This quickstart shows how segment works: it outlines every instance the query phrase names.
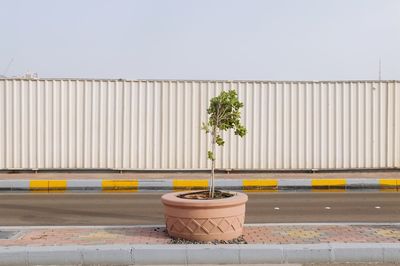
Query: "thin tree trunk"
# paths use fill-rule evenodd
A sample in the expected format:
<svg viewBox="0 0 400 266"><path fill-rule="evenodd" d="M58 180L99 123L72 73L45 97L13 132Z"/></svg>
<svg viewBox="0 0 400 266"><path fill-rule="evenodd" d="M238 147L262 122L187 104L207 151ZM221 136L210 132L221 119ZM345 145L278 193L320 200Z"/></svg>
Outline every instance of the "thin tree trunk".
<svg viewBox="0 0 400 266"><path fill-rule="evenodd" d="M213 134L212 143L212 149L213 157L211 171L211 182L209 196L210 198L214 198L215 186L214 188L215 170L215 165L216 153L215 155L216 149L216 128L214 128L213 131L212 136Z"/></svg>
<svg viewBox="0 0 400 266"><path fill-rule="evenodd" d="M212 161L212 171L211 175L212 173L211 181L212 179L211 186L211 196L209 197L214 198L214 193L215 189L214 186L215 170L215 161Z"/></svg>

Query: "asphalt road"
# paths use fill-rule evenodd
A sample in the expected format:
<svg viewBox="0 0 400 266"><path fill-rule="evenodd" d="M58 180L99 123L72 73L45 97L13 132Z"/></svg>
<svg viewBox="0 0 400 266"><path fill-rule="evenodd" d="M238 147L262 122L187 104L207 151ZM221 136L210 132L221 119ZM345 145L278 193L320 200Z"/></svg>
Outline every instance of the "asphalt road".
<svg viewBox="0 0 400 266"><path fill-rule="evenodd" d="M0 226L15 225L128 225L163 224L163 208L160 201L161 193L134 193L130 194L110 193L93 193L89 194L77 193L43 194L2 193L0 197ZM246 223L282 223L305 222L400 222L400 193L372 193L362 192L346 193L342 192L336 193L308 193L304 192L298 193L285 192L287 193L249 193L249 201L247 205Z"/></svg>

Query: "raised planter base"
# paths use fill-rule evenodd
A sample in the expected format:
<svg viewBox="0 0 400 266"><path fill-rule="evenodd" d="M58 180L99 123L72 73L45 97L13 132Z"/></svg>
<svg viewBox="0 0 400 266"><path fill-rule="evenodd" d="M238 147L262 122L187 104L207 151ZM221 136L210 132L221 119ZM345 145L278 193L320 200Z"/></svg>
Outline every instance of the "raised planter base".
<svg viewBox="0 0 400 266"><path fill-rule="evenodd" d="M176 196L188 192L175 192L162 195L161 200L165 207L165 215L167 231L170 236L191 240L203 241L222 240L230 240L238 237L242 234L245 217L245 204L248 199L246 194L238 192L230 192L234 195L230 198L206 200L183 199Z"/></svg>

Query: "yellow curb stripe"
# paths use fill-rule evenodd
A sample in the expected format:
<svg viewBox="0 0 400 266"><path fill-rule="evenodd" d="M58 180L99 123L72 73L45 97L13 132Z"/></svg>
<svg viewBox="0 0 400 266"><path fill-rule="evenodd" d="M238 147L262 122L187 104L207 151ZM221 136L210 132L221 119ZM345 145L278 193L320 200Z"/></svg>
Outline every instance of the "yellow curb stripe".
<svg viewBox="0 0 400 266"><path fill-rule="evenodd" d="M346 179L312 179L311 184L313 193L314 192L345 192L346 183Z"/></svg>
<svg viewBox="0 0 400 266"><path fill-rule="evenodd" d="M29 187L30 191L45 191L47 192L49 188L49 180L30 180L30 184Z"/></svg>
<svg viewBox="0 0 400 266"><path fill-rule="evenodd" d="M182 190L186 189L190 190L197 189L204 189L208 187L208 180L206 179L188 180L177 179L173 179L173 189L176 190Z"/></svg>
<svg viewBox="0 0 400 266"><path fill-rule="evenodd" d="M133 192L138 190L138 180L132 180L102 180L102 190L108 192Z"/></svg>
<svg viewBox="0 0 400 266"><path fill-rule="evenodd" d="M30 191L37 192L62 192L66 190L67 186L67 181L65 180L30 180L30 184L29 187Z"/></svg>
<svg viewBox="0 0 400 266"><path fill-rule="evenodd" d="M315 187L345 187L346 185L346 179L312 179L312 185L313 189Z"/></svg>
<svg viewBox="0 0 400 266"><path fill-rule="evenodd" d="M67 186L67 181L65 180L49 180L48 183L48 190L52 192L62 192L66 190Z"/></svg>
<svg viewBox="0 0 400 266"><path fill-rule="evenodd" d="M396 187L398 183L398 180L396 179L379 179L379 182L380 186L392 186Z"/></svg>
<svg viewBox="0 0 400 266"><path fill-rule="evenodd" d="M274 179L243 179L242 182L243 190L247 192L256 191L264 192L268 192L277 191L278 185L278 180Z"/></svg>
<svg viewBox="0 0 400 266"><path fill-rule="evenodd" d="M397 190L400 185L400 179L379 179L380 189L382 190L393 191L397 191Z"/></svg>

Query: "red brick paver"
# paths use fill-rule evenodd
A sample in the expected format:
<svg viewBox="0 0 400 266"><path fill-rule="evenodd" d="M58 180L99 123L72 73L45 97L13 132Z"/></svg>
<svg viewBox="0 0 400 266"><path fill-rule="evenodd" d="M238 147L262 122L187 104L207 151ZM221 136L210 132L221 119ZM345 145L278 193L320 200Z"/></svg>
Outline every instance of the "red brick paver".
<svg viewBox="0 0 400 266"><path fill-rule="evenodd" d="M246 226L244 232L244 238L250 244L307 244L330 243L400 243L400 225L266 225L264 226ZM0 239L0 246L51 246L74 245L92 245L115 244L169 244L170 239L165 231L165 227L58 227L10 229L3 227L0 231L18 231L18 233L9 239Z"/></svg>
<svg viewBox="0 0 400 266"><path fill-rule="evenodd" d="M321 225L317 226L313 225L296 225L292 226L245 227L245 238L248 243L257 244L265 244L269 243L280 244L305 243L309 244L326 243L394 243L400 243L400 226L392 225Z"/></svg>

